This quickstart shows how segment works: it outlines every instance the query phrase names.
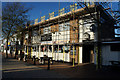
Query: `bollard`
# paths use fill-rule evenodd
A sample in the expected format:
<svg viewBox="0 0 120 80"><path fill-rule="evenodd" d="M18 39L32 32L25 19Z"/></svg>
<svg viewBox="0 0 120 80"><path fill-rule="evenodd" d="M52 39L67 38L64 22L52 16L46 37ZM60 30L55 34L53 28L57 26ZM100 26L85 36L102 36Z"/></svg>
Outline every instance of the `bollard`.
<svg viewBox="0 0 120 80"><path fill-rule="evenodd" d="M43 58L41 58L41 63L44 64Z"/></svg>
<svg viewBox="0 0 120 80"><path fill-rule="evenodd" d="M25 55L25 62L27 62L27 55Z"/></svg>
<svg viewBox="0 0 120 80"><path fill-rule="evenodd" d="M50 70L50 58L48 58L48 70Z"/></svg>
<svg viewBox="0 0 120 80"><path fill-rule="evenodd" d="M43 59L43 64L45 64L45 59Z"/></svg>
<svg viewBox="0 0 120 80"><path fill-rule="evenodd" d="M35 56L33 56L34 64L35 65L36 65L36 61Z"/></svg>

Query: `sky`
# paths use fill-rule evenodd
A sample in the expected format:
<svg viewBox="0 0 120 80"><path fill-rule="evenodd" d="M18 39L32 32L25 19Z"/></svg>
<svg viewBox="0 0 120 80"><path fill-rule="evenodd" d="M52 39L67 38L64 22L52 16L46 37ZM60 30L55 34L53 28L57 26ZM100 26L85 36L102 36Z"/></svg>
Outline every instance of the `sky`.
<svg viewBox="0 0 120 80"><path fill-rule="evenodd" d="M71 5L72 4L74 3L72 2L59 2L61 3L57 2L20 2L23 4L27 7L29 8L30 7L33 9L28 12L29 18L29 20L34 20L41 17L42 16L46 15L52 12L57 11L59 10L59 6L60 4L60 9L64 8ZM116 4L118 3L114 2L113 1L113 6L112 7L114 10L118 8L118 6ZM2 2L2 6L6 5L5 4L5 2Z"/></svg>
<svg viewBox="0 0 120 80"><path fill-rule="evenodd" d="M28 3L28 2L24 4L28 7L31 7L31 5L33 9L30 11L29 11L28 15L30 16L29 19L32 20L37 19L35 18L40 18L40 16L43 16L53 12L59 10L59 2L32 2ZM60 8L64 8L64 7L68 6L74 2L61 2L60 4Z"/></svg>
<svg viewBox="0 0 120 80"><path fill-rule="evenodd" d="M41 17L42 16L46 15L54 11L57 11L59 8L59 2L20 2L26 6L26 7L31 8L33 9L29 11L28 14L29 17L27 18L30 20L34 20ZM60 2L60 8L63 8L70 5L71 4L73 4L73 2ZM2 2L2 8L5 4L6 6L6 2ZM0 31L0 35L1 33L3 31ZM0 38L1 40L1 35Z"/></svg>
<svg viewBox="0 0 120 80"><path fill-rule="evenodd" d="M59 6L60 4L60 9L64 8L71 5L72 4L74 3L72 2L59 2L61 3L57 2L27 2L25 3L24 1L24 4L28 7L32 7L32 10L28 12L29 18L31 20L35 20L33 19L40 18L42 16L46 15L54 11L55 11L59 10ZM115 4L118 4L114 2L112 8L115 10L119 7Z"/></svg>
<svg viewBox="0 0 120 80"><path fill-rule="evenodd" d="M23 4L27 7L30 8L28 7L32 7L32 11L31 9L28 13L29 17L28 19L30 20L34 20L41 17L42 16L46 15L52 12L60 10L59 9L59 3L60 5L60 9L64 8L71 5L72 4L74 3L72 2L59 2L61 3L57 2L20 2ZM112 9L117 10L118 6L116 2L111 3L113 4ZM7 3L4 2L2 2L2 6L3 6Z"/></svg>

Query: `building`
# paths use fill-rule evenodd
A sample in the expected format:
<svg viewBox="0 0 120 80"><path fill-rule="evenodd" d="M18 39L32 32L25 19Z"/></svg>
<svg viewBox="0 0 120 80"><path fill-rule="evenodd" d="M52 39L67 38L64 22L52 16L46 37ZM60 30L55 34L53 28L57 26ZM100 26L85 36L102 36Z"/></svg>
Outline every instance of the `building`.
<svg viewBox="0 0 120 80"><path fill-rule="evenodd" d="M115 61L119 61L120 59L120 48L116 46L117 49L114 49L114 46L120 44L120 43L118 40L120 39L115 37L114 28L115 21L113 17L105 10L104 9L102 5L100 5L92 4L86 7L81 8L77 8L79 7L78 4L72 4L74 5L70 5L69 10L68 9L66 13L66 9L64 8L60 10L58 15L56 17L55 14L59 12L56 12L50 13L48 19L44 16L40 18L40 22L39 19L37 19L32 24L30 23L29 22L24 30L26 31L22 34L23 36L24 50L25 54L32 58L34 56L39 59L45 55L49 57L53 57L53 60L58 61L70 62L80 63L91 63L98 64L98 60L100 60L100 63L103 65L110 65L110 62L108 62L112 60ZM97 44L100 43L100 53L98 58L98 48Z"/></svg>
<svg viewBox="0 0 120 80"><path fill-rule="evenodd" d="M5 38L1 40L1 44L2 42L1 47L1 52L5 53L5 57L6 55L6 48L7 50L8 55L12 54L12 56L16 56L16 55L20 54L20 50L22 50L21 41L20 39L17 39L17 33L16 33L11 36L10 37L8 41L8 50L7 47L7 39Z"/></svg>

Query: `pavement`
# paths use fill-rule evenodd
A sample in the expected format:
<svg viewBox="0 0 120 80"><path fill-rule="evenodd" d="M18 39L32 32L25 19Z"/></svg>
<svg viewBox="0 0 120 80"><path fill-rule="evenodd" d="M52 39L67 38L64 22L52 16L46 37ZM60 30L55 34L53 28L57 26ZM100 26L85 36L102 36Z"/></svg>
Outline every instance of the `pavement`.
<svg viewBox="0 0 120 80"><path fill-rule="evenodd" d="M53 71L45 69L43 69L32 64L26 63L28 62L18 61L17 59L9 58L8 59L2 58L2 79L15 78L68 78L68 77Z"/></svg>
<svg viewBox="0 0 120 80"><path fill-rule="evenodd" d="M113 79L117 78L116 79L120 78L120 71L118 70L113 70L110 68L104 68L100 70L96 70L96 66L93 64L87 63L76 65L73 67L70 63L60 62L54 62L53 65L50 65L50 70L47 70L47 64L43 65L39 64L38 60L37 62L36 60L36 65L33 65L33 61L31 60L26 61L28 62L18 61L17 59L9 58L8 59L2 58L2 75L3 79L8 78L23 78L21 79L26 78L24 79L29 78L45 78L49 79L54 78L61 79L65 78L64 79L82 78L93 79L102 79L100 78L105 79L103 78L108 79Z"/></svg>

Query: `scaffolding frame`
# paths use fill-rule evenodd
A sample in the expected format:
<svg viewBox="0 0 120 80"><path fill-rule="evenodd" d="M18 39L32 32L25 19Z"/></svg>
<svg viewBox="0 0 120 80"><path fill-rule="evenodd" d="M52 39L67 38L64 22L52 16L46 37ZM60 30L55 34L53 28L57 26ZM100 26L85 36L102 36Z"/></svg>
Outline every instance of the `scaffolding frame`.
<svg viewBox="0 0 120 80"><path fill-rule="evenodd" d="M76 18L77 15L78 20L80 19L85 20L82 22L84 23L80 24L80 23L76 24L79 26L80 25L83 25L82 29L83 27L84 29L84 25L85 23L84 22L86 22L86 25L87 24L91 23L88 21L84 21L86 20L86 15L87 14L91 14L87 16L92 16L89 18L91 18L96 21L94 22L98 24L98 30L97 28L98 32L98 37L99 35L97 44L98 50L98 62L97 60L98 64L98 68L100 68L101 64L101 60L100 58L101 54L100 52L101 48L101 44L100 31L100 27L99 27L101 23L99 19L100 19L100 15L99 17L100 13L98 12L97 11L97 7L102 5L106 5L105 6L109 4L105 3L100 3L94 4L96 3L92 4L95 5L94 11L98 13L96 14L95 14L92 12L91 12L89 8L91 5L88 6L86 3L87 2L79 2L79 0L77 2L77 7L79 7L84 9L84 7L86 7L86 14L85 13L85 12L81 12L81 15L79 15L75 14L76 9L74 12L74 10L70 11L72 14L70 14L71 17L68 17L66 21L67 13L65 12L69 12L70 9L70 7L68 10L68 7L64 9L65 11L64 10L65 17L62 17L60 16L64 14L58 15L58 19L54 21L50 21L52 22L49 21L53 18L49 16L49 18L44 20L45 21L41 20L43 21L40 25L40 21L38 24L39 25L34 25L33 23L29 23L31 24L29 25L33 27L29 27L33 30L32 31L34 30L34 26L37 26L39 31L39 36L43 34L40 33L40 29L42 28L49 27L52 25L58 24L58 35L56 33L56 37L57 35L58 37L58 39L54 41L58 41L58 42L58 44L55 44L53 39L52 43L52 56L53 58L54 46L57 45L58 45L58 51L56 52L59 52L59 44L60 46L59 41L61 40L60 38L59 40L59 35L60 37L59 32L60 34L59 29L60 28L59 24L64 23L65 26L65 22L70 21L71 19L73 16L73 18L72 21L73 19L73 23ZM79 32L79 27L77 28L73 27L75 26L69 25L68 24L69 28L69 32L71 28L71 27L75 30L77 30L78 29L78 32L76 33L71 34L73 35L78 35L78 40L79 38L79 34L80 34ZM69 46L73 45L73 47L77 45L82 45L82 44L78 42L79 43L73 42L74 43L69 43L65 42L67 43L63 44L65 47L65 45ZM67 37L69 35L71 39L71 37L70 34L68 34L64 35ZM110 9L109 7L105 9L105 11ZM74 47L73 49L73 59L74 57ZM54 17L55 17L56 13L55 11L54 13ZM63 63L64 61L64 54L63 55ZM72 39L75 41L75 40L74 36ZM73 6L74 4L74 8L76 7L74 3ZM74 60L73 62L73 67L74 65ZM70 49L70 53L71 55L71 51ZM44 24L44 22L45 22L47 23ZM112 9L111 12L113 12ZM58 14L60 14L59 11ZM49 45L47 44L46 44L47 46ZM41 46L42 45L38 46L41 47ZM54 40L55 38L53 37ZM83 42L83 37L82 40ZM46 18L45 16L44 18ZM39 21L39 19L37 20ZM49 31L48 29L47 31ZM55 32L57 32L56 30ZM65 39L67 39L66 37ZM62 52L64 53L64 51ZM59 10L60 12L60 9ZM113 16L113 13L112 14ZM78 55L79 57L79 54ZM78 60L79 62L79 59Z"/></svg>

